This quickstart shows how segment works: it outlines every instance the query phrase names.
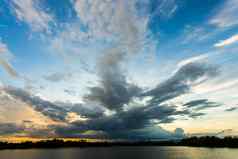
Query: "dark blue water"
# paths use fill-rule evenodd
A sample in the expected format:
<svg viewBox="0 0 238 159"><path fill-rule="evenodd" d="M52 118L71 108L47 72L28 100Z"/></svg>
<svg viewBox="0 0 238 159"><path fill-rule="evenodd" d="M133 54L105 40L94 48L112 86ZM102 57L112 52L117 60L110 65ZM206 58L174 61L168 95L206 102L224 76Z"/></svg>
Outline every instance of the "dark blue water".
<svg viewBox="0 0 238 159"><path fill-rule="evenodd" d="M51 149L38 149L16 150L4 150L0 151L0 159L238 159L238 149L218 148L202 148L180 147L157 147L120 147L98 148L73 148Z"/></svg>

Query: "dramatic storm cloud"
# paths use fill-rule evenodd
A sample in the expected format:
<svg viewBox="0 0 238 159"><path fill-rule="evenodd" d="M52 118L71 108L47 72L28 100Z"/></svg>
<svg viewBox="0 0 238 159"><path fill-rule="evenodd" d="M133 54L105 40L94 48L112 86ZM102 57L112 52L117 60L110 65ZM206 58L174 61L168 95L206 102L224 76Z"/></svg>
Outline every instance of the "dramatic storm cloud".
<svg viewBox="0 0 238 159"><path fill-rule="evenodd" d="M105 54L107 55L101 59L99 66L99 76L101 77L101 81L100 82L101 86L99 87L94 87L90 88L90 94L85 97L86 99L94 101L97 101L109 109L120 109L124 106L122 105L129 103L129 102L133 96L134 97L139 93L140 89L135 85L131 84L126 81L126 77L122 73L121 69L120 68L120 63L124 55L115 48L114 50L110 50L110 54Z"/></svg>
<svg viewBox="0 0 238 159"><path fill-rule="evenodd" d="M199 110L214 106L219 106L204 99L189 102L185 104L186 109L182 110L177 110L177 106L173 105L161 104L164 102L186 93L190 90L190 86L194 85L201 78L204 80L212 76L216 75L217 71L215 67L199 63L190 63L183 66L170 78L161 84L160 84L153 89L144 93L143 89L138 87L132 86L124 81L126 81L124 75L122 79L114 78L116 76L110 76L106 78L103 78L102 88L90 88L91 94L86 96L87 102L83 104L55 103L44 100L39 97L32 95L26 91L12 87L5 87L4 91L13 97L30 105L37 111L49 117L53 120L69 123L66 126L52 126L56 134L70 136L70 133L77 134L84 133L88 131L104 132L106 135L115 137L122 133L124 137L128 132L128 136L132 130L134 134L148 127L152 127L156 124L161 123L171 123L175 120L175 116L181 116L194 117L203 115L188 109L197 106L196 110ZM148 96L152 97L146 103L138 107L137 105L133 104L133 98L136 97L140 100L142 100ZM69 113L76 113L80 118L76 119L71 122L67 120ZM109 115L105 113L107 109L115 111ZM130 107L127 110L123 109L126 105ZM121 72L118 70L113 70L112 73Z"/></svg>

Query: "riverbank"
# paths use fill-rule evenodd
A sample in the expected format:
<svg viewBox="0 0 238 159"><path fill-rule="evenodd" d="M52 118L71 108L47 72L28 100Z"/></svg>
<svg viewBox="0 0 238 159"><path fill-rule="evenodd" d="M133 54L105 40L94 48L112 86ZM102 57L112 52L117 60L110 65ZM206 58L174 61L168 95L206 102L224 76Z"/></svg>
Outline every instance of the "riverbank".
<svg viewBox="0 0 238 159"><path fill-rule="evenodd" d="M90 142L85 141L87 140L71 141L66 141L59 139L47 140L35 142L28 141L26 142L18 143L0 142L0 148L1 150L6 149L20 149L41 148L47 148L45 149L56 148L77 147L82 147L80 148L89 147L105 147L126 146L179 146L200 147L223 147L234 148L238 148L238 138L230 137L221 138L213 137L190 137L192 138L187 138L179 140L161 141L153 141L149 140L145 141L119 141L121 142L116 141Z"/></svg>

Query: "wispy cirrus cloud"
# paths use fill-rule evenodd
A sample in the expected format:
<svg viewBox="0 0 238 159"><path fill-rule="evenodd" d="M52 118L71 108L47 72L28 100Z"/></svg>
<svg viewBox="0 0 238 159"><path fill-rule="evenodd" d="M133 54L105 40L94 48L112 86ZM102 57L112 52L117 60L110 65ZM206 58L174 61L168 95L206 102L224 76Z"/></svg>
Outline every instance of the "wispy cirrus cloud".
<svg viewBox="0 0 238 159"><path fill-rule="evenodd" d="M49 31L49 23L53 22L53 17L49 14L44 11L40 6L40 2L42 1L36 0L14 0L10 3L12 7L12 9L18 19L23 22L24 22L30 26L33 31Z"/></svg>
<svg viewBox="0 0 238 159"><path fill-rule="evenodd" d="M226 0L228 1L224 1L222 5L219 8L213 18L210 19L209 23L216 26L220 28L224 28L231 27L238 25L238 14L237 16L238 8L238 1L236 0Z"/></svg>
<svg viewBox="0 0 238 159"><path fill-rule="evenodd" d="M156 15L161 17L164 18L168 19L172 17L176 12L179 8L179 6L176 0L160 0L162 1L158 1L157 7L158 6L154 11L153 14L157 14Z"/></svg>
<svg viewBox="0 0 238 159"><path fill-rule="evenodd" d="M12 55L8 48L6 44L1 42L1 39L0 41L0 64L6 71L10 76L14 77L14 78L19 76L17 72L15 70L11 65L9 62L9 56L11 56Z"/></svg>
<svg viewBox="0 0 238 159"><path fill-rule="evenodd" d="M232 36L227 39L220 41L219 42L214 44L214 47L220 48L218 47L223 47L236 43L238 43L238 34L236 34Z"/></svg>

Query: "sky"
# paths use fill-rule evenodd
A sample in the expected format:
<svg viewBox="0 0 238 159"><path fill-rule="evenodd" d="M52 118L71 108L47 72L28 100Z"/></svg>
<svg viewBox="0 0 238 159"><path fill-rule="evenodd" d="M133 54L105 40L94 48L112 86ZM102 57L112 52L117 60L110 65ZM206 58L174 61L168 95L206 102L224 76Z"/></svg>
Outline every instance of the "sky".
<svg viewBox="0 0 238 159"><path fill-rule="evenodd" d="M238 135L238 71L238 0L207 0L202 2L195 0L61 0L0 0L0 137L33 137L37 138L48 137L78 137L107 139L171 139L180 138L191 135L214 135L219 136Z"/></svg>

